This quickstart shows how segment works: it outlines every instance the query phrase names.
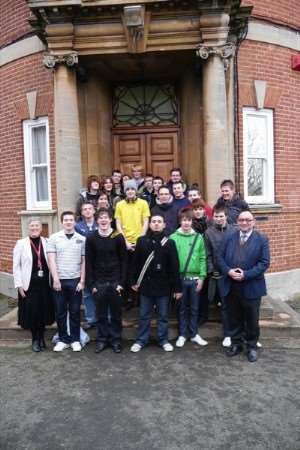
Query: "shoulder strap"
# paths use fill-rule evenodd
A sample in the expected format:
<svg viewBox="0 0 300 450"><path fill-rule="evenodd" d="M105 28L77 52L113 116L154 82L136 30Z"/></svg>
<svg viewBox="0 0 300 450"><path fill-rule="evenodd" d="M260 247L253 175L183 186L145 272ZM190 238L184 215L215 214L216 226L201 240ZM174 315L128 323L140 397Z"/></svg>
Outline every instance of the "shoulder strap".
<svg viewBox="0 0 300 450"><path fill-rule="evenodd" d="M154 249L149 255L145 262L143 267L141 271L136 284L137 284L139 287L141 283L148 268L150 264L154 257ZM165 237L161 240L161 245L162 247L167 243L168 239L169 238Z"/></svg>
<svg viewBox="0 0 300 450"><path fill-rule="evenodd" d="M184 268L182 275L183 279L184 278L187 272L188 266L190 262L191 257L197 241L199 236L199 235L197 232L196 235L191 246L186 262Z"/></svg>

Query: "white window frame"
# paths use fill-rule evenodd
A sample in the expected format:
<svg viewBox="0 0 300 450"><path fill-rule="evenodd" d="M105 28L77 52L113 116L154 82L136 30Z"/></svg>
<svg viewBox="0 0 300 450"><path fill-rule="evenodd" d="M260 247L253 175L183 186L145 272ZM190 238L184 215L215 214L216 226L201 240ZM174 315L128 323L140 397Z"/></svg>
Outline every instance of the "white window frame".
<svg viewBox="0 0 300 450"><path fill-rule="evenodd" d="M255 109L257 108L243 107L243 156L244 178L244 197L249 204L275 204L274 186L275 184L274 171L274 126L273 109ZM266 128L267 126L266 134L267 144L264 168L264 177L263 175L264 184L263 189L264 195L252 196L248 194L248 120L249 116L262 117L266 118Z"/></svg>
<svg viewBox="0 0 300 450"><path fill-rule="evenodd" d="M25 170L26 194L26 202L27 210L52 210L51 187L50 159L49 142L49 130L48 117L41 117L34 120L27 120L23 121L24 156ZM48 187L49 196L48 201L38 201L36 197L35 177L32 176L33 172L32 155L32 131L35 127L46 126L46 163L39 166L47 167Z"/></svg>

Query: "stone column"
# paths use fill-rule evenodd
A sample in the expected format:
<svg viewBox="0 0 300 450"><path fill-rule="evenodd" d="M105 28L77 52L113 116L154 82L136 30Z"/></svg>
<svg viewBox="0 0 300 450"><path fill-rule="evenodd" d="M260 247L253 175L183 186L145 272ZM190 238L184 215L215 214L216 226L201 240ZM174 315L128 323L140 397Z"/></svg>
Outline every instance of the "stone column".
<svg viewBox="0 0 300 450"><path fill-rule="evenodd" d="M78 196L81 185L81 166L80 133L77 95L76 74L73 67L79 61L75 51L65 55L46 55L44 59L45 65L49 68L55 68L54 77L54 103L55 137L56 159L56 172L57 202L58 216L64 210L69 210L74 211L76 200Z"/></svg>
<svg viewBox="0 0 300 450"><path fill-rule="evenodd" d="M214 204L218 195L220 182L225 178L233 178L234 174L232 169L234 165L228 143L228 127L225 70L228 65L228 58L233 54L233 45L226 43L228 32L229 15L225 14L210 14L201 16L200 23L203 41L197 52L198 56L204 60L203 65L203 126L204 148L205 184L205 193L207 201Z"/></svg>

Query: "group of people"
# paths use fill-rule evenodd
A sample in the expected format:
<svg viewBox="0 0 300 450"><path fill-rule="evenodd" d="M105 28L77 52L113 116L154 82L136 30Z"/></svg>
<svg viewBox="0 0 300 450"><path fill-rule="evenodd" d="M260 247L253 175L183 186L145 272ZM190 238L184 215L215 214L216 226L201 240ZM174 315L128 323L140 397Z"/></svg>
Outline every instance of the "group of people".
<svg viewBox="0 0 300 450"><path fill-rule="evenodd" d="M45 349L44 331L46 326L56 320L59 338L53 350L58 353L69 347L76 351L81 351L80 328L80 307L83 298L87 328L96 326L97 333L95 353L99 353L109 346L117 353L122 352L122 307L129 308L139 300L139 322L136 339L130 350L135 353L140 351L149 343L152 312L156 310L158 344L166 353L175 350L168 337L168 320L171 302L175 303L178 321L178 337L174 346L182 348L188 339L197 345L204 346L208 343L198 332L199 325L207 319L207 305L213 302L220 303L224 334L222 342L229 356L238 355L245 347L249 362L256 362L259 333L259 309L262 296L266 294L264 274L270 263L268 239L254 229L255 221L246 202L235 192L234 182L225 179L220 185L221 195L212 209L203 199L197 185L188 186L183 180L180 168L171 169L169 181L147 174L143 178L141 166L133 166L131 177L122 175L120 171L114 170L111 177L89 176L87 190L80 193L75 212L65 210L61 215L62 230L50 236L47 242L41 235L42 227L40 221L32 219L29 224L29 236L18 241L14 250L14 278L19 297L19 324L32 332L32 351L39 352Z"/></svg>

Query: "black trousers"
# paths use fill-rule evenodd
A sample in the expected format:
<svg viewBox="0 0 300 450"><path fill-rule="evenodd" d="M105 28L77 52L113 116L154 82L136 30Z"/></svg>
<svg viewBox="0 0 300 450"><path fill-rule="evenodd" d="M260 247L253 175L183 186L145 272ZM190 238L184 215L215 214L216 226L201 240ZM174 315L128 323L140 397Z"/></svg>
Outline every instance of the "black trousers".
<svg viewBox="0 0 300 450"><path fill-rule="evenodd" d="M261 297L253 299L244 298L242 286L238 285L234 285L231 290L228 296L226 296L225 301L227 305L228 322L231 339L233 345L241 345L245 342L248 349L255 348L256 347L260 332L259 327L259 312L261 300Z"/></svg>
<svg viewBox="0 0 300 450"><path fill-rule="evenodd" d="M122 330L122 315L121 311L122 301L121 297L117 291L116 292L117 283L105 282L107 283L96 283L97 292L94 296L96 306L97 328L97 341L114 344L120 343Z"/></svg>

